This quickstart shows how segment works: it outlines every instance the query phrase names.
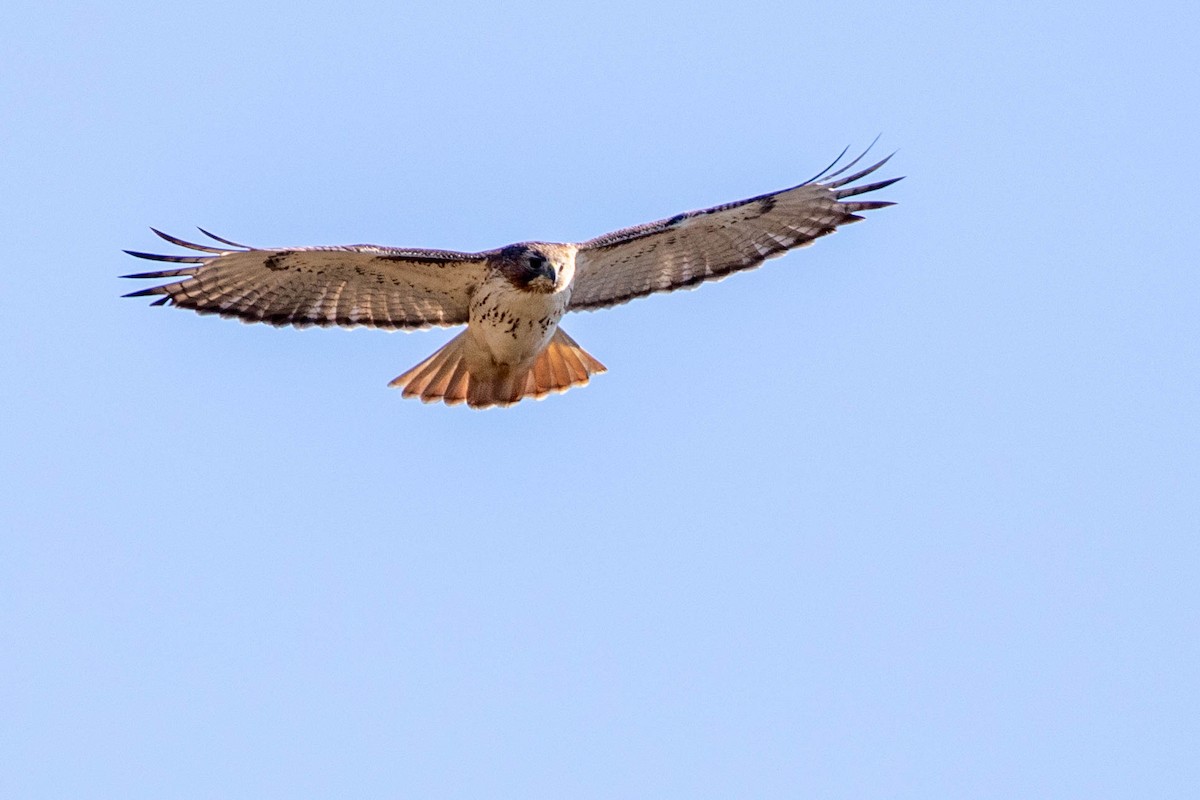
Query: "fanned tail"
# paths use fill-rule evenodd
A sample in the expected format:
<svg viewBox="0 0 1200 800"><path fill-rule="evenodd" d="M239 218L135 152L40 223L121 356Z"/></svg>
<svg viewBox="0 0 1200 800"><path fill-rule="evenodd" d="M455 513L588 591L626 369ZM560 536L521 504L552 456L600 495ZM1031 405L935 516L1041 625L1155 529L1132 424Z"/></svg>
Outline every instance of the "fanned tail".
<svg viewBox="0 0 1200 800"><path fill-rule="evenodd" d="M568 334L558 328L547 346L528 367L497 365L475 352L468 331L463 331L427 359L389 383L389 387L402 388L403 397L416 397L427 403L440 401L450 405L466 402L473 408L511 405L525 398L541 399L553 392L564 392L570 388L588 383L591 375L605 372L606 368L577 344Z"/></svg>
<svg viewBox="0 0 1200 800"><path fill-rule="evenodd" d="M464 402L467 398L470 376L465 355L468 331L464 330L428 358L390 382L389 387L402 389L403 397L418 397L424 402L442 401L449 405L455 405Z"/></svg>
<svg viewBox="0 0 1200 800"><path fill-rule="evenodd" d="M526 387L524 395L540 399L552 392L564 392L570 388L587 384L591 375L606 372L607 368L583 349L560 327L526 374Z"/></svg>

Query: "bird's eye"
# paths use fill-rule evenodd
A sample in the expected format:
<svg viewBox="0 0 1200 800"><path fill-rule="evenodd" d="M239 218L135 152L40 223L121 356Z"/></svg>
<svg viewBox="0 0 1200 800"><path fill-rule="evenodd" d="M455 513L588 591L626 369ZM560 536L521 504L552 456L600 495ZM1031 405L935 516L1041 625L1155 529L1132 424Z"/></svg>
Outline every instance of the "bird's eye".
<svg viewBox="0 0 1200 800"><path fill-rule="evenodd" d="M529 258L529 265L536 270L541 270L547 262L545 257L538 255L531 255Z"/></svg>

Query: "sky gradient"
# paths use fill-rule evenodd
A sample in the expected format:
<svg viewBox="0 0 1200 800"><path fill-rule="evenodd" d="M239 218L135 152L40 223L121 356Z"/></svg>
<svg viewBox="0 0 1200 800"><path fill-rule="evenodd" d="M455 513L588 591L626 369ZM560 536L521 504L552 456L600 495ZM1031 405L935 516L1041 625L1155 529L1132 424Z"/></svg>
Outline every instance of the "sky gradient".
<svg viewBox="0 0 1200 800"><path fill-rule="evenodd" d="M0 789L4 797L1193 798L1200 783L1200 424L1200 285L1189 200L1200 172L1196 12L1186 3L1066 3L1037 8L771 3L444 4L423 11L380 4L35 3L13 0L0 11L0 216L6 246L0 293ZM407 402L385 384L447 341L452 331L277 330L119 299L143 265L119 252L160 248L148 225L188 238L196 226L261 246L359 243L480 250L524 239L571 240L795 184L881 132L896 206L758 270L718 284L565 318L562 327L611 371L564 395L487 413Z"/></svg>

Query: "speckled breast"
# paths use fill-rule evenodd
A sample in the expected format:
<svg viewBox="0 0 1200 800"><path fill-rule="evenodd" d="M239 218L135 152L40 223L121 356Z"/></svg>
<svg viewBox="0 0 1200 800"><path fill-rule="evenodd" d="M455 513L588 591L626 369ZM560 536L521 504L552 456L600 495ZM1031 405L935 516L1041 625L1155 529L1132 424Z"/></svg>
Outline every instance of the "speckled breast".
<svg viewBox="0 0 1200 800"><path fill-rule="evenodd" d="M513 288L506 280L487 281L476 293L470 307L469 328L477 341L489 351L495 363L513 366L532 361L545 347L553 335L569 303L570 289L549 293L534 293Z"/></svg>

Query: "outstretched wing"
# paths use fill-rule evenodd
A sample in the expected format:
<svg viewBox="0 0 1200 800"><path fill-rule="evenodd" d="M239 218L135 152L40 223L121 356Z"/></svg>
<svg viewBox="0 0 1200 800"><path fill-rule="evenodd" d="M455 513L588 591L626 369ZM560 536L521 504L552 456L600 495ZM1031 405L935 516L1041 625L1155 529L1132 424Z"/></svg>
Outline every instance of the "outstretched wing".
<svg viewBox="0 0 1200 800"><path fill-rule="evenodd" d="M169 282L124 295L130 297L162 295L153 305L170 305L280 326L369 326L393 329L411 329L467 323L471 291L484 279L486 255L436 250L399 249L365 245L279 249L258 249L231 242L204 231L219 247L191 243L151 229L164 240L206 255L162 255L125 251L140 258L180 264L178 268L122 276L127 278L165 280Z"/></svg>
<svg viewBox="0 0 1200 800"><path fill-rule="evenodd" d="M882 167L891 156L858 172L839 178L861 160L861 155L837 171L829 174L841 156L819 176L792 188L613 232L581 244L576 257L576 274L569 309L594 309L615 305L656 292L671 291L759 266L763 261L808 244L843 225L863 219L856 212L894 205L884 201L845 201L851 197L884 188L902 178L854 186L850 185Z"/></svg>

